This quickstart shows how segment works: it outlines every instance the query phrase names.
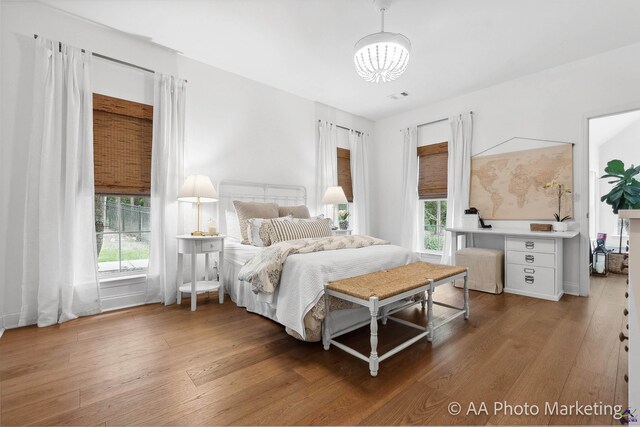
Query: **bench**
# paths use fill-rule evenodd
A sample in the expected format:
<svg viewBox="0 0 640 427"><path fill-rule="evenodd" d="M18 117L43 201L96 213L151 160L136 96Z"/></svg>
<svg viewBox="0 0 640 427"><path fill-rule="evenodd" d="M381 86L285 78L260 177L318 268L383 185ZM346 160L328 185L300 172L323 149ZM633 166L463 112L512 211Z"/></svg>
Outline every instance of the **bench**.
<svg viewBox="0 0 640 427"><path fill-rule="evenodd" d="M370 320L358 323L338 332L331 333L328 314L323 321L323 344L325 350L329 350L331 344L368 363L371 376L377 376L379 363L425 337L431 342L435 329L461 316L468 320L469 314L467 272L465 267L444 265L421 262L417 262L400 267L350 278L326 283L324 297L326 313L329 314L329 297L333 296L369 308ZM378 318L385 324L388 319L421 331L421 333L381 355L377 355L378 333ZM436 287L456 280L464 279L464 302L462 308L434 301L433 292ZM370 324L370 334L371 354L367 356L335 340L338 337L366 325ZM396 312L420 302L424 308L425 304L424 294L427 293L427 323L426 327L392 316ZM434 303L457 311L435 326L433 320L433 307ZM389 310L385 307L397 302L407 299L421 293L420 301L412 301Z"/></svg>

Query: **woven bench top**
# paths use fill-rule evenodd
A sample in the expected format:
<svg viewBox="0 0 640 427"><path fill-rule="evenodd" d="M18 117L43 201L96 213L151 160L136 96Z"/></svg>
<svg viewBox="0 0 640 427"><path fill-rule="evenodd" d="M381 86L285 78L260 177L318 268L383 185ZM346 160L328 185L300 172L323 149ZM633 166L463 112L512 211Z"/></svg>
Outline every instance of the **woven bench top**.
<svg viewBox="0 0 640 427"><path fill-rule="evenodd" d="M373 296L377 296L381 300L427 285L430 278L435 282L457 275L466 271L466 267L435 264L424 262L417 262L400 267L350 278L334 281L327 284L328 289L361 299L366 300Z"/></svg>

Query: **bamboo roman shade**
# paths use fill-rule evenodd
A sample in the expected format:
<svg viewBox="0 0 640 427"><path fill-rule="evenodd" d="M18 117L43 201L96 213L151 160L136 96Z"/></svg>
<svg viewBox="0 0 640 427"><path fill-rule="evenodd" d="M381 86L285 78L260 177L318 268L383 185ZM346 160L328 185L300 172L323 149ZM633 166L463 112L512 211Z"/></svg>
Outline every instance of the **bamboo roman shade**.
<svg viewBox="0 0 640 427"><path fill-rule="evenodd" d="M350 163L350 150L341 148L337 148L337 162L338 182L338 186L341 186L349 202L353 202L353 196L352 183Z"/></svg>
<svg viewBox="0 0 640 427"><path fill-rule="evenodd" d="M420 199L447 199L448 163L448 142L442 142L440 143L417 147L417 154L419 157L419 167L418 190Z"/></svg>
<svg viewBox="0 0 640 427"><path fill-rule="evenodd" d="M152 139L153 106L97 94L93 94L94 149L94 168L95 190L96 194L145 195L150 195Z"/></svg>

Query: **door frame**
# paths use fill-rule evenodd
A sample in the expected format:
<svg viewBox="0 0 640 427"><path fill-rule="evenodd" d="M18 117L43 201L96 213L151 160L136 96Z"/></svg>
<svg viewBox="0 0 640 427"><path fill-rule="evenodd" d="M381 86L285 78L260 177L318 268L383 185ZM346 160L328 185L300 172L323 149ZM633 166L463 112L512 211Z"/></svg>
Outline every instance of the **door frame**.
<svg viewBox="0 0 640 427"><path fill-rule="evenodd" d="M589 296L590 292L589 254L585 248L590 247L589 224L592 218L589 214L589 197L590 191L589 168L590 149L589 126L590 120L614 116L640 110L640 104L635 103L631 104L622 105L616 108L605 108L588 113L583 116L581 134L581 145L583 148L583 154L580 162L582 169L579 174L581 178L580 193L579 203L582 217L586 221L580 221L580 253L579 296Z"/></svg>

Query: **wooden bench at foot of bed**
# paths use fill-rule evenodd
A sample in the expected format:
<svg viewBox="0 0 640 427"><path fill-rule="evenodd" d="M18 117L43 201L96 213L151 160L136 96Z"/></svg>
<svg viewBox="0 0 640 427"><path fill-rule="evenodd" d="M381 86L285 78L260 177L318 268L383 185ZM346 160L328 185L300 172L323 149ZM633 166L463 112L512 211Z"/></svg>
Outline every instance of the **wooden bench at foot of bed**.
<svg viewBox="0 0 640 427"><path fill-rule="evenodd" d="M331 296L367 307L371 316L370 320L359 323L341 331L331 334L328 315L323 322L323 342L325 350L329 349L331 344L364 361L369 363L371 376L377 376L379 363L425 337L432 342L434 330L460 316L469 317L467 271L466 267L417 262L400 267L327 283L325 287L325 296L326 313L329 313L329 297ZM385 325L388 319L421 330L420 334L408 340L382 355L377 355L377 333L378 327L377 322L379 317ZM464 302L462 308L433 301L433 290L439 286L459 279L464 279ZM366 325L370 325L371 354L367 356L333 339ZM427 326L424 327L390 315L418 302L422 303L423 309L425 304L424 296L427 292ZM435 326L433 320L433 304L453 309L457 312ZM411 297L421 293L421 300L411 302L385 311L386 306Z"/></svg>

